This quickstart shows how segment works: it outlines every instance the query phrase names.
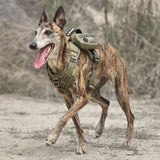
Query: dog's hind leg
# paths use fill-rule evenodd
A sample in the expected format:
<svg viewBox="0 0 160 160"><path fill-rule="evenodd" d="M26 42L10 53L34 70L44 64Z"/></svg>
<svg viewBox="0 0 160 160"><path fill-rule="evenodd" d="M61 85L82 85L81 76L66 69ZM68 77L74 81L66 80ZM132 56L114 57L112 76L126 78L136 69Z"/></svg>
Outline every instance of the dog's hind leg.
<svg viewBox="0 0 160 160"><path fill-rule="evenodd" d="M127 120L127 125L126 140L127 145L130 140L131 139L133 130L134 116L131 111L129 101L129 97L127 89L128 82L127 77L127 72L125 68L124 71L118 74L115 80L115 89L117 98L120 105L126 116Z"/></svg>
<svg viewBox="0 0 160 160"><path fill-rule="evenodd" d="M86 144L84 136L84 133L81 127L79 118L78 113L76 114L72 117L73 122L75 126L78 137L79 143L77 150L77 154L80 154L86 152ZM72 106L74 102L73 98L71 94L69 96L68 94L64 96L66 105L69 110Z"/></svg>
<svg viewBox="0 0 160 160"><path fill-rule="evenodd" d="M100 137L102 135L104 128L106 118L108 113L108 109L110 102L108 100L101 96L99 90L95 90L97 91L95 92L96 91L92 92L93 93L89 95L89 99L95 103L97 103L102 107L102 111L100 119L98 124L96 128L96 138Z"/></svg>

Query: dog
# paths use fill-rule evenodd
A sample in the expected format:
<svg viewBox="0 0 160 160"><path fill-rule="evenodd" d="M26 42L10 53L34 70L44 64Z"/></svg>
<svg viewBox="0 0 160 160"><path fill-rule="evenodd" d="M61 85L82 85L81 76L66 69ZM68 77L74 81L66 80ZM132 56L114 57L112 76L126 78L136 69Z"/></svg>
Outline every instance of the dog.
<svg viewBox="0 0 160 160"><path fill-rule="evenodd" d="M117 99L120 105L126 116L127 120L126 145L130 142L132 135L133 130L134 116L131 111L129 101L129 94L132 90L128 86L128 81L127 70L125 62L121 57L117 50L110 45L99 44L96 50L99 56L99 62L97 66L95 83L95 87L88 93L85 86L85 78L87 74L92 70L93 65L93 61L89 58L88 54L81 50L77 63L75 63L75 68L77 73L74 81L71 87L64 92L58 88L57 89L64 98L68 110L60 119L56 126L51 132L46 141L46 144L50 146L53 144L55 144L62 130L71 117L75 126L78 137L79 142L77 150L77 154L82 154L86 152L86 142L84 137L84 133L81 127L78 112L81 109L89 102L89 100L99 104L101 106L102 110L101 116L98 124L96 128L96 137L100 137L102 135L105 123L106 118L108 113L108 109L110 102L101 95L100 90L103 85L109 80L110 80L115 88ZM49 22L46 15L45 11L44 9L39 22L39 26L35 33L35 37L31 44L30 43L30 48L34 50L39 50L39 53L34 63L34 67L38 69L47 62L53 73L60 73L68 66L70 57L70 46L67 40L63 29L66 22L65 15L65 11L61 5L57 10L53 19L53 21Z"/></svg>

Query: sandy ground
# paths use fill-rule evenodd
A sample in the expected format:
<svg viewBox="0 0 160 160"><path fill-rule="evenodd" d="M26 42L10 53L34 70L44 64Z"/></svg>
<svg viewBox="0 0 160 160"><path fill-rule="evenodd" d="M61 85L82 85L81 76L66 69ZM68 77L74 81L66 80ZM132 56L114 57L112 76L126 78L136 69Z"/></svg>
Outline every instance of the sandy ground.
<svg viewBox="0 0 160 160"><path fill-rule="evenodd" d="M124 147L123 143L125 139L126 119L124 114L115 100L112 100L109 110L109 114L106 123L104 133L99 139L95 139L95 128L99 120L101 109L100 107L94 104L90 103L84 108L79 113L83 129L85 133L85 137L87 141L87 153L82 155L75 155L77 144L77 138L75 130L71 120L67 124L57 142L53 147L47 147L45 144L45 140L52 128L54 128L60 117L66 112L65 104L52 101L41 100L13 95L1 95L0 98L0 160L10 160L14 159L19 160L156 160L160 159L160 101L146 99L135 101L137 100L130 100L133 112L136 118L135 121L135 127L132 142L129 147Z"/></svg>

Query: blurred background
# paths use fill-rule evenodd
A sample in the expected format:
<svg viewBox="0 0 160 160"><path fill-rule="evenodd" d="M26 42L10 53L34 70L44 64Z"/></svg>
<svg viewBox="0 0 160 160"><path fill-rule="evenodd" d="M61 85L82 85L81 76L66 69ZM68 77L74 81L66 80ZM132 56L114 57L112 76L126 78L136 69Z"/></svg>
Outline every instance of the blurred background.
<svg viewBox="0 0 160 160"><path fill-rule="evenodd" d="M129 84L134 90L134 97L144 96L148 98L157 98L160 94L160 14L160 0L79 0L4 0L0 2L0 94L17 94L34 97L48 99L59 98L59 94L51 84L48 78L45 65L40 69L36 70L33 65L35 59L37 55L37 51L29 50L29 43L34 39L34 32L37 27L44 6L46 6L46 13L51 21L59 5L63 5L66 15L67 23L65 27L65 31L73 27L79 28L84 32L88 32L95 36L98 41L106 44L110 44L118 50L127 63L128 69ZM113 87L107 84L102 90L103 94L107 97L111 97L114 91Z"/></svg>

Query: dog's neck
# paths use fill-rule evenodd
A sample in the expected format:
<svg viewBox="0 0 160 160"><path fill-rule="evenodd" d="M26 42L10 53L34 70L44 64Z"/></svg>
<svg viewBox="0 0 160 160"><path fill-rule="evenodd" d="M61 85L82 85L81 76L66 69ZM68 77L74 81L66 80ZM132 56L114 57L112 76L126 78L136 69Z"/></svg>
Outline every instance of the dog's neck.
<svg viewBox="0 0 160 160"><path fill-rule="evenodd" d="M70 50L69 44L64 34L63 36L62 34L61 41L58 45L57 47L56 45L57 48L53 54L49 56L48 60L48 64L50 68L51 68L54 73L59 73L63 71L65 67L69 64L69 57L70 53L69 48Z"/></svg>

